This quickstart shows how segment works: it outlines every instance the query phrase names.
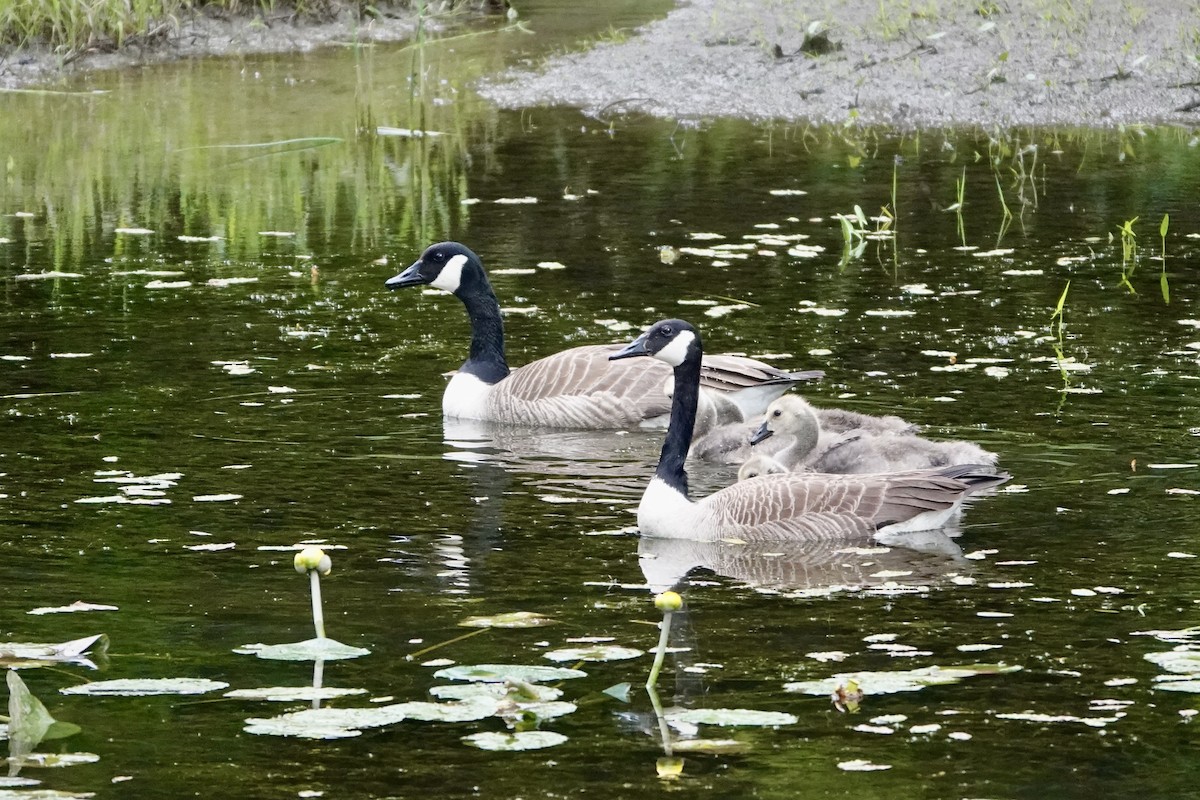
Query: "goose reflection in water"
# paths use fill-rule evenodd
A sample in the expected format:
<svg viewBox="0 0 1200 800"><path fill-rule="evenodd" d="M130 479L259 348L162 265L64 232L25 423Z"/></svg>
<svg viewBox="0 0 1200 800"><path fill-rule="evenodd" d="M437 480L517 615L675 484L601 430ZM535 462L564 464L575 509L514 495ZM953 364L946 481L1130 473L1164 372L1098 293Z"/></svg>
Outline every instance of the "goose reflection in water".
<svg viewBox="0 0 1200 800"><path fill-rule="evenodd" d="M657 460L660 433L639 431L634 432L515 427L511 425L471 420L444 419L443 424L445 459L470 464L491 464L509 471L541 476L531 485L553 492L563 492L581 500L614 499L635 505L644 488L644 476Z"/></svg>
<svg viewBox="0 0 1200 800"><path fill-rule="evenodd" d="M972 567L951 535L958 535L955 527L868 537L841 538L801 542L773 541L758 542L704 541L641 536L638 546L639 564L647 585L655 593L678 587L692 572L702 569L739 582L756 590L775 593L814 594L840 590L873 592L904 593L947 580Z"/></svg>

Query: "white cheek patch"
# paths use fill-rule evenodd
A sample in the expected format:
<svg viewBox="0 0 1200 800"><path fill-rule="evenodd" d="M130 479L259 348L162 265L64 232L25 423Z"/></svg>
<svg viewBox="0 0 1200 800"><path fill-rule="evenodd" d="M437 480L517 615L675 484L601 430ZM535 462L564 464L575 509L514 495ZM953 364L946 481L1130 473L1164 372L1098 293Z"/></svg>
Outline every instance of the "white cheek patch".
<svg viewBox="0 0 1200 800"><path fill-rule="evenodd" d="M463 266L467 263L467 257L461 253L452 257L441 270L435 279L431 281L431 285L451 293L456 293L461 283Z"/></svg>
<svg viewBox="0 0 1200 800"><path fill-rule="evenodd" d="M690 331L681 331L668 345L655 354L656 358L674 367L678 366L686 360L692 343L695 339L694 333Z"/></svg>

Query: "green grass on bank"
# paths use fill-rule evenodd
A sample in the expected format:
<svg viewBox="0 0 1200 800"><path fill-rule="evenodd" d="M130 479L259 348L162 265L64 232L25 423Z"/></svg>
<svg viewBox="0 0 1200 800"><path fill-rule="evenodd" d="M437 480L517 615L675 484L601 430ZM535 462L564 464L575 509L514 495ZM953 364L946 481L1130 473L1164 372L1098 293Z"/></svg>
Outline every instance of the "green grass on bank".
<svg viewBox="0 0 1200 800"><path fill-rule="evenodd" d="M261 16L276 19L328 19L345 10L363 17L377 14L385 7L410 7L422 0L396 0L392 2L368 2L364 0L0 0L0 48L7 50L35 45L48 46L62 53L76 53L89 48L116 49L131 43L144 43L168 37L178 30L180 22L193 14Z"/></svg>

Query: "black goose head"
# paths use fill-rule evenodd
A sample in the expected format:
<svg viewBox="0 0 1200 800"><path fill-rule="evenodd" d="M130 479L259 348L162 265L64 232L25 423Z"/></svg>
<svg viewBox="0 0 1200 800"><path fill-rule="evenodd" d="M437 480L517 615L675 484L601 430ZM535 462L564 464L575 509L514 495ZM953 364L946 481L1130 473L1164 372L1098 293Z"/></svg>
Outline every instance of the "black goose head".
<svg viewBox="0 0 1200 800"><path fill-rule="evenodd" d="M638 356L650 356L663 361L673 367L677 367L692 358L698 358L702 351L701 339L698 331L688 322L677 319L670 319L657 322L631 343L621 350L609 356L609 360L613 360Z"/></svg>
<svg viewBox="0 0 1200 800"><path fill-rule="evenodd" d="M482 265L478 256L468 248L458 242L443 242L429 246L416 262L399 274L387 280L384 285L391 290L418 285L430 285L458 295L461 288L483 274Z"/></svg>

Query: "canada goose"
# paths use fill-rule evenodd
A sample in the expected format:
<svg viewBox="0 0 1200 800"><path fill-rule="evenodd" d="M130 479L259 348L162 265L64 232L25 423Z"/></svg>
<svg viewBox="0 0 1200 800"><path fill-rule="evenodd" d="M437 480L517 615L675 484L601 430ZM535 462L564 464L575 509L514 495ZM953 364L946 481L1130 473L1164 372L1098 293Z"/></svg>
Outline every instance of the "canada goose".
<svg viewBox="0 0 1200 800"><path fill-rule="evenodd" d="M443 414L448 417L537 426L598 429L625 428L663 422L671 405L661 389L671 370L655 362L613 364L607 359L620 345L597 345L569 348L511 371L505 359L501 309L478 256L461 243L445 242L428 247L417 262L385 282L389 289L428 284L456 295L467 309L473 331L468 358L447 385L443 397ZM748 415L760 414L767 404L797 382L822 376L819 371L788 373L757 360L740 356L718 355L705 359L701 380L706 391L721 392Z"/></svg>
<svg viewBox="0 0 1200 800"><path fill-rule="evenodd" d="M846 473L863 474L951 466L965 464L995 465L997 454L985 450L972 442L958 441L936 441L909 434L873 433L866 429L830 436L823 433L813 408L798 395L785 395L774 400L768 407L764 421L750 439L755 446L777 433L788 434L792 443L787 449L776 449L771 455L788 469L827 473Z"/></svg>
<svg viewBox="0 0 1200 800"><path fill-rule="evenodd" d="M711 541L721 539L816 539L891 531L937 529L953 516L969 492L1003 483L1010 476L989 467L971 465L866 476L828 475L792 473L761 476L729 486L695 502L689 500L685 463L697 412L702 346L699 333L687 322L673 319L658 322L610 359L651 356L672 366L676 380L669 423L658 466L638 506L638 526L644 535Z"/></svg>

